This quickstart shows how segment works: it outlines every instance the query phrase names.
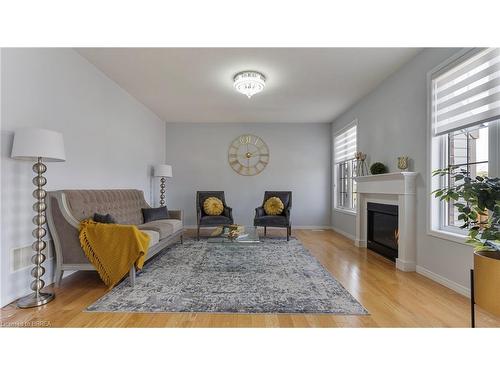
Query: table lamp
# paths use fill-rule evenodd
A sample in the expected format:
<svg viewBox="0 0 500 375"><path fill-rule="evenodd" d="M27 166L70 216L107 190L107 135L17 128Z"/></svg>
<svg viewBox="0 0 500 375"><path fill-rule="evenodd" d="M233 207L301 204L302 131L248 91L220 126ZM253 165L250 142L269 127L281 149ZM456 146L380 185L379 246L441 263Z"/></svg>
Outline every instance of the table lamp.
<svg viewBox="0 0 500 375"><path fill-rule="evenodd" d="M154 177L161 177L160 182L160 205L161 207L165 206L165 186L166 178L170 178L173 176L172 171L172 167L169 165L163 164L159 164L161 165L156 165L154 168L154 174L153 172Z"/></svg>

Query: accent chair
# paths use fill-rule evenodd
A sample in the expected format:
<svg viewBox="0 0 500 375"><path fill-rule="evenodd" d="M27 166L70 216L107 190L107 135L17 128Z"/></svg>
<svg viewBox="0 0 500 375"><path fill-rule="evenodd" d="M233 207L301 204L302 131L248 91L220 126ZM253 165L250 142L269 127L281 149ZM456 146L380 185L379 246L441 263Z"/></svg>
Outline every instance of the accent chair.
<svg viewBox="0 0 500 375"><path fill-rule="evenodd" d="M234 224L232 213L232 208L227 205L225 199L224 191L197 191L196 198L197 222L197 240L201 239L200 238L200 227L211 227L221 225L225 225ZM224 206L224 209L221 215L207 215L204 210L203 205L205 200L210 197L215 197L221 200Z"/></svg>
<svg viewBox="0 0 500 375"><path fill-rule="evenodd" d="M287 229L287 240L288 242L291 234L291 226L290 213L292 206L292 191L265 191L264 197L262 205L256 208L255 210L254 227L264 227L264 235L267 236L267 227L279 227ZM278 197L283 202L284 206L283 212L278 215L267 215L264 209L265 202L272 197Z"/></svg>

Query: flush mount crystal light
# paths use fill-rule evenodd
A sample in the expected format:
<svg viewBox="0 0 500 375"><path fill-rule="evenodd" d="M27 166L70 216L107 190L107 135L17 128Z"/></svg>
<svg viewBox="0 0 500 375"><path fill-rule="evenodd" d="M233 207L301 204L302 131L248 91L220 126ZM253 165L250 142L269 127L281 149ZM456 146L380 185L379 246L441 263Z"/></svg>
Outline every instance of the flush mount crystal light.
<svg viewBox="0 0 500 375"><path fill-rule="evenodd" d="M250 98L255 94L261 92L264 88L266 79L264 75L258 72L254 71L242 71L244 72L237 73L234 77L234 88L239 92L245 95Z"/></svg>

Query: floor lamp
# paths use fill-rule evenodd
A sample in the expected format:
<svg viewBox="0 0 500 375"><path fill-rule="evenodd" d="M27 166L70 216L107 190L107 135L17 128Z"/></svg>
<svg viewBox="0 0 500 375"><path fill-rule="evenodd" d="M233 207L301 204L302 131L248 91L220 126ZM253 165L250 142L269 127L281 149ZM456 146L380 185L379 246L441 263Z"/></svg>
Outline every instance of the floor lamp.
<svg viewBox="0 0 500 375"><path fill-rule="evenodd" d="M15 132L11 157L15 159L35 162L32 168L36 175L32 180L36 188L33 192L34 201L33 208L36 214L33 218L33 223L37 227L31 232L35 240L32 245L32 248L35 252L31 259L34 266L31 271L31 275L35 279L31 282L30 287L34 292L18 300L17 306L21 308L26 308L40 306L49 302L55 297L54 293L42 292L45 283L42 278L45 272L45 268L42 265L46 258L43 252L46 248L46 243L43 239L47 232L44 226L46 222L45 212L46 208L45 198L47 193L43 188L47 181L43 175L47 168L43 162L60 162L65 161L65 154L63 138L62 134L54 131L43 129L24 128Z"/></svg>
<svg viewBox="0 0 500 375"><path fill-rule="evenodd" d="M154 168L154 177L161 177L160 180L160 205L161 207L165 206L165 186L166 178L170 178L173 176L172 172L172 168L170 165L162 164L160 165L156 165Z"/></svg>

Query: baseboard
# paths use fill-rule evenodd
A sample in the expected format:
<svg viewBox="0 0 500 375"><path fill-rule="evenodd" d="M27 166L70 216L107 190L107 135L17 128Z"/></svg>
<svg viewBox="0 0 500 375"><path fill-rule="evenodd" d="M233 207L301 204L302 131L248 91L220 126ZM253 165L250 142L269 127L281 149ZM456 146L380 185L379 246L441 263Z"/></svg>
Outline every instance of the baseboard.
<svg viewBox="0 0 500 375"><path fill-rule="evenodd" d="M416 263L412 261L405 261L399 258L397 258L395 262L396 266L396 268L402 271L407 272L415 272L416 270Z"/></svg>
<svg viewBox="0 0 500 375"><path fill-rule="evenodd" d="M292 226L292 230L295 229L312 230L331 230L331 227L329 226Z"/></svg>
<svg viewBox="0 0 500 375"><path fill-rule="evenodd" d="M421 266L416 265L416 272L442 285L462 295L470 298L470 289L463 286L455 282L433 272Z"/></svg>
<svg viewBox="0 0 500 375"><path fill-rule="evenodd" d="M344 231L335 227L331 227L331 230L340 234L348 238L353 241L355 240L355 236L352 234Z"/></svg>

